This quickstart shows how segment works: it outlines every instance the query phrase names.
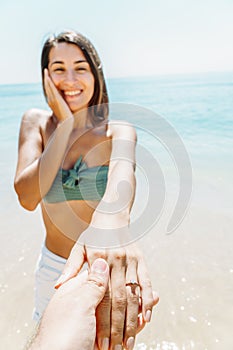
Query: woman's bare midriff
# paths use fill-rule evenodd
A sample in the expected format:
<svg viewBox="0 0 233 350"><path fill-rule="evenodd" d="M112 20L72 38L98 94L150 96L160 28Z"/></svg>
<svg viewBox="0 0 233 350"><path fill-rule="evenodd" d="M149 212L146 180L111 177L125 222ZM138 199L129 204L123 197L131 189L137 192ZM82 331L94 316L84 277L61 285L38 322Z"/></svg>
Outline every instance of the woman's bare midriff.
<svg viewBox="0 0 233 350"><path fill-rule="evenodd" d="M67 259L73 246L79 237L85 229L89 226L93 213L95 209L99 202L91 201L73 200L71 201L55 203L48 203L42 202L41 204L42 214L46 231L46 236L45 243L47 248L52 252L62 257Z"/></svg>
<svg viewBox="0 0 233 350"><path fill-rule="evenodd" d="M94 211L99 202L95 201L71 200L73 201L50 203L41 202L41 206L44 223L46 231L46 236L45 243L47 248L52 252L67 259L73 246L81 234L89 225ZM103 125L80 132L74 129L70 137L66 155L61 165L62 169L71 169L81 154L88 167L92 167L100 165L108 165L110 158L112 145L111 142L111 136L106 137L107 124L103 123ZM46 112L44 117L45 121L41 126L43 142L44 149L50 138L57 126L55 118Z"/></svg>

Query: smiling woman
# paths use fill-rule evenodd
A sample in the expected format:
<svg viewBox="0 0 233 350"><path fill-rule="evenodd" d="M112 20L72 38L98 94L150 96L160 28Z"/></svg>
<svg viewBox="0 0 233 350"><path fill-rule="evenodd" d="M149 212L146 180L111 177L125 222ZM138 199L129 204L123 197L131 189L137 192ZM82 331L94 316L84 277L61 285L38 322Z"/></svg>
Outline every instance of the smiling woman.
<svg viewBox="0 0 233 350"><path fill-rule="evenodd" d="M47 97L44 84L44 70L47 68L52 69L56 75L60 75L67 78L66 79L70 77L66 74L73 74L72 79L80 77L83 73L85 77L90 79L94 78L94 90L88 104L90 106L101 106L98 120L107 118L108 112L108 95L101 62L96 50L90 41L80 33L68 32L64 32L55 37L53 36L46 41L43 48L41 58L41 64L43 88L44 89L45 97ZM65 63L70 64L70 67L65 67ZM53 62L56 67L51 67ZM53 58L49 56L53 54Z"/></svg>
<svg viewBox="0 0 233 350"><path fill-rule="evenodd" d="M135 190L135 156L136 134L134 128L126 122L108 121L108 96L101 63L97 53L90 41L80 34L73 32L66 32L46 40L42 53L41 63L44 93L51 111L37 110L33 109L26 112L22 120L19 139L19 154L15 180L15 188L21 205L28 210L34 210L40 203L46 232L46 238L38 263L36 274L36 290L34 318L39 321L54 291L54 286L60 276L57 288L68 279L61 274L72 250L71 258L68 262L72 272L68 278L78 273L86 261L90 266L95 257L104 257L110 265L110 287L97 312L97 336L99 347L105 349L117 346L121 348L123 343L128 349L132 349L138 325L138 315L140 303L144 320L149 323L154 302L150 279L141 252L134 244L129 249L122 247L119 240L118 249L97 248L92 249L81 242L77 245L81 235L92 236L94 231L90 229L94 220L103 229L128 227ZM131 190L126 202L124 196L118 201L125 204L115 213L98 214L96 208L103 198L109 205L117 199L116 189L120 181L127 181ZM126 280L140 282L140 291L133 292ZM122 142L124 142L124 154L122 154Z"/></svg>
<svg viewBox="0 0 233 350"><path fill-rule="evenodd" d="M60 44L52 48L49 54L49 63L48 68L49 74L55 86L66 102L72 112L77 112L83 108L87 108L94 92L94 78L89 64L80 48L75 45L71 45L66 43L60 43Z"/></svg>

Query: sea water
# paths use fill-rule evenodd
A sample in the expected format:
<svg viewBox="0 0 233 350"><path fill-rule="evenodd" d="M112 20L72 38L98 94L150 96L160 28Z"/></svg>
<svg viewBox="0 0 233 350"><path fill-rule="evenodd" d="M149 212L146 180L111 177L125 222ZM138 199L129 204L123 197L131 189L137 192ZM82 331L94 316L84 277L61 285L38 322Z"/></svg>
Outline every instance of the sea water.
<svg viewBox="0 0 233 350"><path fill-rule="evenodd" d="M227 157L231 154L233 123L232 117L233 103L233 72L226 73L207 73L191 75L175 75L154 77L138 78L121 78L108 80L108 90L110 97L110 103L121 103L137 105L153 111L161 115L169 121L176 129L179 134L188 145L191 152L200 158L205 155L217 157ZM30 108L47 108L40 83L34 84L0 85L0 124L1 150L8 145L12 150L16 145L21 117L26 110ZM118 118L124 120L124 115Z"/></svg>
<svg viewBox="0 0 233 350"><path fill-rule="evenodd" d="M108 80L108 90L113 109L117 111L116 103L120 105L119 111L122 115L114 115L117 119L128 120L137 127L138 143L153 151L155 157L159 157L160 153L166 153L165 147L159 147L155 140L156 132L154 128L156 115L161 116L165 122L170 124L173 129L181 139L188 154L194 171L198 169L198 174L209 176L211 172L217 174L227 186L231 184L233 169L232 154L233 142L233 72L211 73L189 75L176 75L139 78L121 78ZM17 155L18 136L21 119L24 112L31 108L43 108L48 109L43 94L41 84L0 85L0 134L1 160L0 175L3 186L1 198L5 198L12 189L12 183L15 170ZM151 117L142 115L143 110L153 112ZM133 115L127 111L129 105L133 107ZM151 130L154 135L150 136ZM214 176L213 182L217 181Z"/></svg>

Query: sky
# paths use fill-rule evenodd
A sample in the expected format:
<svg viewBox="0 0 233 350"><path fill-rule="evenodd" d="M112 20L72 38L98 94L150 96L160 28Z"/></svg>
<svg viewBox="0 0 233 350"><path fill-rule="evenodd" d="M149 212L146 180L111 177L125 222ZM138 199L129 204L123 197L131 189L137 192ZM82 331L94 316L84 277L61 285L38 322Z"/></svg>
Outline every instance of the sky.
<svg viewBox="0 0 233 350"><path fill-rule="evenodd" d="M221 71L233 71L233 0L71 0L67 1L55 0L0 0L0 59L1 67L0 84L6 84L40 82L40 56L43 43L50 34L57 33L66 29L73 29L79 31L90 39L96 48L102 60L106 77L151 76L163 74L186 73Z"/></svg>

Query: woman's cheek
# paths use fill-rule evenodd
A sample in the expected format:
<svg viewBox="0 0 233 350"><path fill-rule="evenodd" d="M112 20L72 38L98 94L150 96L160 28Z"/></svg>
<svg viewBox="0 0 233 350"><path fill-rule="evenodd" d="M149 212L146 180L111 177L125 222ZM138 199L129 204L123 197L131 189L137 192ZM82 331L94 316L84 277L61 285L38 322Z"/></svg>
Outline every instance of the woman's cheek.
<svg viewBox="0 0 233 350"><path fill-rule="evenodd" d="M59 83L59 79L57 79L57 77L52 74L51 77L51 79L55 86L57 87Z"/></svg>

